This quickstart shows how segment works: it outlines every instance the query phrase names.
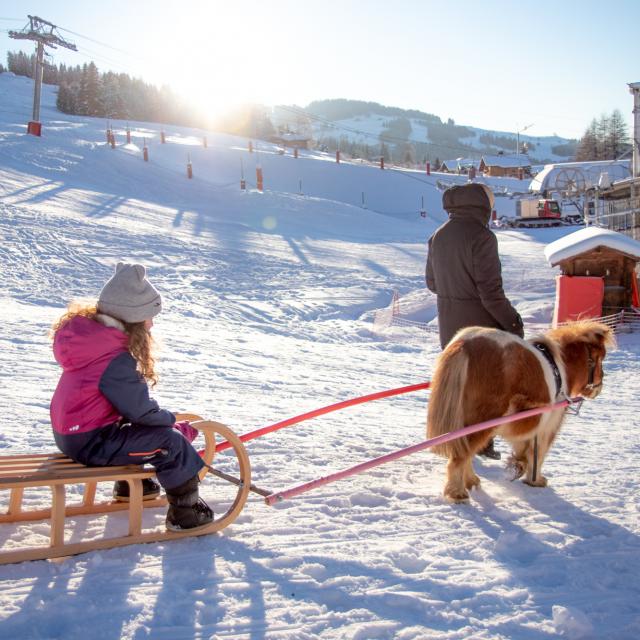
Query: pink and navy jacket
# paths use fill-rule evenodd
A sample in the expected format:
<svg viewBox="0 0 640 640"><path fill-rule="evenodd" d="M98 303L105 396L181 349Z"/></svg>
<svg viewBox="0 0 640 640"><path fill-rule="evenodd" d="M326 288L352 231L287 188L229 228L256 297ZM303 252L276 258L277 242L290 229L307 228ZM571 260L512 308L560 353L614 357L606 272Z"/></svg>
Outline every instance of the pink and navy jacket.
<svg viewBox="0 0 640 640"><path fill-rule="evenodd" d="M64 324L55 334L53 348L55 359L62 366L63 371L51 402L50 411L52 425L56 434L67 435L86 433L120 421L149 426L172 426L176 418L171 412L159 408L158 403L150 397L147 383L137 370L135 360L128 350L128 335L121 330L81 316L76 316ZM97 316L107 322L117 324L113 319L107 316Z"/></svg>

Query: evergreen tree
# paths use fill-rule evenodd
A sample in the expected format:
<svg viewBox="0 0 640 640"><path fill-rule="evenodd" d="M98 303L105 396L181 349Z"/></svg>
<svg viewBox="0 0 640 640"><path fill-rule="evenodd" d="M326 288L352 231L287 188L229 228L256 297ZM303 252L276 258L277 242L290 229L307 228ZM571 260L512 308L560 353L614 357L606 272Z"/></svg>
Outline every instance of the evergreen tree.
<svg viewBox="0 0 640 640"><path fill-rule="evenodd" d="M598 120L594 118L578 144L576 155L576 161L601 160L612 160L619 157L629 148L629 141L626 126L622 115L619 110L614 110L609 118L603 113Z"/></svg>
<svg viewBox="0 0 640 640"><path fill-rule="evenodd" d="M99 101L102 107L102 115L109 119L125 119L128 117L120 91L120 86L117 74L109 72L103 75L99 96Z"/></svg>
<svg viewBox="0 0 640 640"><path fill-rule="evenodd" d="M88 63L83 66L78 103L81 115L98 116L104 115L104 111L101 107L99 100L100 84L100 79L97 67L93 62Z"/></svg>
<svg viewBox="0 0 640 640"><path fill-rule="evenodd" d="M10 52L7 54L8 70L20 76L33 77L33 64L34 56L28 56L23 52L14 53Z"/></svg>
<svg viewBox="0 0 640 640"><path fill-rule="evenodd" d="M608 159L610 152L608 145L609 121L608 117L604 114L602 114L596 124L596 144L597 154L595 159L599 160Z"/></svg>
<svg viewBox="0 0 640 640"><path fill-rule="evenodd" d="M625 121L620 111L616 108L612 113L609 119L609 123L606 146L610 152L611 159L615 159L619 157L628 144L628 136Z"/></svg>
<svg viewBox="0 0 640 640"><path fill-rule="evenodd" d="M55 85L59 84L59 74L58 69L55 65L48 63L50 62L45 61L43 67L43 77L42 79L43 83L48 84ZM33 56L34 60L35 63L35 56Z"/></svg>
<svg viewBox="0 0 640 640"><path fill-rule="evenodd" d="M410 167L414 165L416 161L416 153L415 149L413 145L409 143L404 143L401 145L399 145L399 148L403 164Z"/></svg>
<svg viewBox="0 0 640 640"><path fill-rule="evenodd" d="M57 96L56 105L58 109L64 113L72 114L77 113L76 108L76 92L68 83L62 83L59 87Z"/></svg>
<svg viewBox="0 0 640 640"><path fill-rule="evenodd" d="M576 161L585 161L598 159L598 126L596 121L594 118L591 123L583 135L579 142L576 154Z"/></svg>

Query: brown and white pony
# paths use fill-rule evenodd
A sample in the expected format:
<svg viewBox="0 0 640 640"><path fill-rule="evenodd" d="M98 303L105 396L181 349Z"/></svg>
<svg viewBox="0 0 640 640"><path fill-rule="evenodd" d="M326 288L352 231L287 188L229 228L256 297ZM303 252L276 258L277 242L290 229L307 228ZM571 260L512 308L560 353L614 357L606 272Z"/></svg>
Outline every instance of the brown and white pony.
<svg viewBox="0 0 640 640"><path fill-rule="evenodd" d="M471 327L459 331L449 343L439 358L432 380L427 422L427 437L431 438L480 422L551 404L567 397L595 398L602 388L603 374L602 364L607 348L614 343L612 331L605 325L592 321L582 321L551 330L531 340L524 340L512 334L495 329ZM484 447L493 436L499 435L511 443L514 452L509 462L515 467L517 477L524 476L524 482L533 486L546 486L547 480L541 473L542 464L563 422L565 411L564 407L543 414L507 423L448 442L433 448L434 452L448 458L447 477L444 494L452 503L469 499L469 490L481 483L472 466L473 456Z"/></svg>

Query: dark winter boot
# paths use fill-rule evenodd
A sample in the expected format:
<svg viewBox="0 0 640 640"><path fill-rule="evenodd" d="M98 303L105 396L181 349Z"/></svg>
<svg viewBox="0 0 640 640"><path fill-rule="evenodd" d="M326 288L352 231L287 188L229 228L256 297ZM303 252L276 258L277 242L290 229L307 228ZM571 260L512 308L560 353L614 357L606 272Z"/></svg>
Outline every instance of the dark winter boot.
<svg viewBox="0 0 640 640"><path fill-rule="evenodd" d="M142 479L143 500L148 500L157 498L160 494L160 485L152 478ZM113 492L113 497L118 501L125 502L129 502L130 498L130 490L128 482L123 480L119 480L114 483Z"/></svg>
<svg viewBox="0 0 640 640"><path fill-rule="evenodd" d="M485 447L477 453L477 455L488 458L492 459L497 460L501 459L501 453L495 449L494 444L494 439L491 439Z"/></svg>
<svg viewBox="0 0 640 640"><path fill-rule="evenodd" d="M186 530L192 531L208 526L213 520L214 514L207 504L199 497L198 489L199 479L197 475L185 483L166 492L169 506L166 518L166 526L168 530L178 532Z"/></svg>

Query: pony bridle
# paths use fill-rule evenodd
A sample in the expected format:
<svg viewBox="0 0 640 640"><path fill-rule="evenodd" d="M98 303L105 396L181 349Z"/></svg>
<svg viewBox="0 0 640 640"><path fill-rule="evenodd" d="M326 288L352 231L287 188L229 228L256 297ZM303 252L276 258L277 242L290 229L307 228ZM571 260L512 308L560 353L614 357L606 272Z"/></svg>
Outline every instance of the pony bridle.
<svg viewBox="0 0 640 640"><path fill-rule="evenodd" d="M602 386L602 382L594 385L594 378L597 360L593 358L592 351L588 348L588 358L587 362L588 366L588 380L587 384L584 388L585 391L592 391Z"/></svg>

